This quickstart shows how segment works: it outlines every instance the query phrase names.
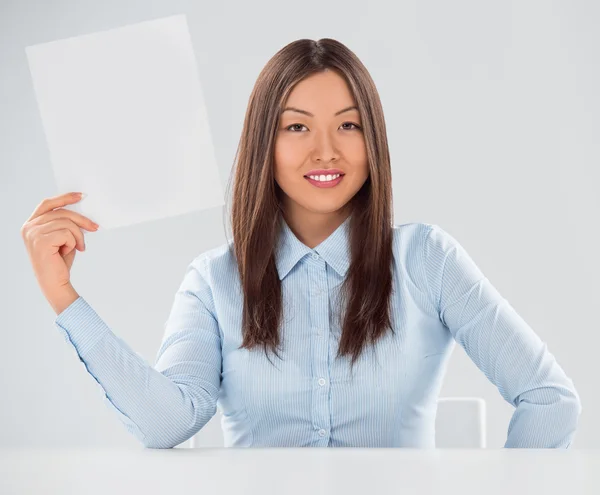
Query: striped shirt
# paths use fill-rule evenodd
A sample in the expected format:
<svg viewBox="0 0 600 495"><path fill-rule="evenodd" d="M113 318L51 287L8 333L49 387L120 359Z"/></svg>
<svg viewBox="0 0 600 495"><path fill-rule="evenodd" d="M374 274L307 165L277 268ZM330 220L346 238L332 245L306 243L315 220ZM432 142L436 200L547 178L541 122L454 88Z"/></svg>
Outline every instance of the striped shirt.
<svg viewBox="0 0 600 495"><path fill-rule="evenodd" d="M225 447L434 447L437 400L449 358L457 342L508 402L516 408L509 424L505 447L566 448L571 444L581 411L581 401L574 386L541 339L498 292L455 238L435 224L410 223L393 226L393 266L392 323L396 332L388 331L374 346L368 344L350 372L350 355L335 359L341 331L333 308L339 287L349 267L348 218L328 238L312 249L300 242L284 220L276 248L276 268L282 285L283 313L280 359L260 346L251 350L241 349L242 292L231 241L199 255L189 263L173 302L153 367L112 331L82 296L56 317L55 324L102 389L104 402L135 437L147 448L172 448L194 436L220 410Z"/></svg>

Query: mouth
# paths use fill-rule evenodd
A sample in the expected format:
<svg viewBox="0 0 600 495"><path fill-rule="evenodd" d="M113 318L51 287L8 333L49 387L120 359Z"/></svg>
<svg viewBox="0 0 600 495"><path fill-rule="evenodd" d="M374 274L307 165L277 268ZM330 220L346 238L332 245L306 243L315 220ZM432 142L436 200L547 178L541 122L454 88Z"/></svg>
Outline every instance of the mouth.
<svg viewBox="0 0 600 495"><path fill-rule="evenodd" d="M331 188L337 186L342 180L345 174L334 174L331 180L315 180L308 176L303 177L312 185L319 188Z"/></svg>

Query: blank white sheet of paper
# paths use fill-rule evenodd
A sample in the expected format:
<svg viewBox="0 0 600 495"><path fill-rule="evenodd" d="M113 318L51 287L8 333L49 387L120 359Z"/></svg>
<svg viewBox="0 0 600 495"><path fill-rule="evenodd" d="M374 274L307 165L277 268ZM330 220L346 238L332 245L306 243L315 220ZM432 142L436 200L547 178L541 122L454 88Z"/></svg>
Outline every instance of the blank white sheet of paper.
<svg viewBox="0 0 600 495"><path fill-rule="evenodd" d="M25 48L59 194L80 190L88 195L83 202L65 207L91 218L104 230L183 214L225 204L196 61L188 28L186 16L182 14L31 46Z"/></svg>

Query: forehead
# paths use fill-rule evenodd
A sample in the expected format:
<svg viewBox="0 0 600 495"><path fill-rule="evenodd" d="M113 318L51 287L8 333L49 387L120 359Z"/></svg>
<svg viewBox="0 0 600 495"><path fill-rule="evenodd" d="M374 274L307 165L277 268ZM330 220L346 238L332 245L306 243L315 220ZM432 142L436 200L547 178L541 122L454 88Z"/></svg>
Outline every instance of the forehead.
<svg viewBox="0 0 600 495"><path fill-rule="evenodd" d="M349 86L343 77L331 70L313 74L297 83L292 89L283 107L292 106L306 110L316 115L331 115L336 111L352 105L357 105ZM293 112L285 112L284 116L288 113L293 116Z"/></svg>

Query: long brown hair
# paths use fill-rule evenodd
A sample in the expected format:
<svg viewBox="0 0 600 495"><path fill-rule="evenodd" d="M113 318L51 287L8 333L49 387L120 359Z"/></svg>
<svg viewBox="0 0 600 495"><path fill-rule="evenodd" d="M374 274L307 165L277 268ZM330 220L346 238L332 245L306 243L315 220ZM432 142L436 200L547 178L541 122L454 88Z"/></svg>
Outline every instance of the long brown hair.
<svg viewBox="0 0 600 495"><path fill-rule="evenodd" d="M292 42L281 49L271 58L260 73L250 96L240 141L234 161L235 173L231 220L232 224L234 254L237 262L244 297L242 326L243 342L240 348L251 349L262 344L268 358L268 348L276 354L280 343L279 327L282 320L282 292L275 261L275 251L280 228L282 191L274 179L274 145L281 110L294 85L309 75L329 69L335 71L346 80L356 100L361 117L369 166L369 176L363 186L350 201L351 215L349 226L351 262L340 292L345 310L338 356L351 354L353 367L367 342L375 343L391 325L389 302L392 290L392 198L390 161L383 110L375 85L367 70L354 53L335 39L324 38L319 40L302 39Z"/></svg>

